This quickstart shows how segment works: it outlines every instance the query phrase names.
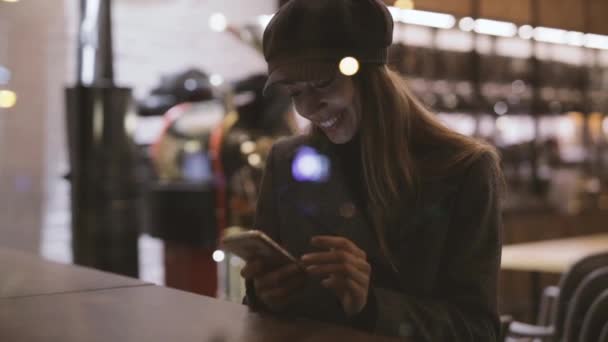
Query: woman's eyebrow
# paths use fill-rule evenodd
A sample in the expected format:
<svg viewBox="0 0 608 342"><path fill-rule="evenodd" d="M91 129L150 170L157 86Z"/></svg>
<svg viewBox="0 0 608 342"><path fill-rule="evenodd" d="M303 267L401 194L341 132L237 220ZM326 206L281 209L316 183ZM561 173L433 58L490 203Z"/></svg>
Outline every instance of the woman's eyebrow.
<svg viewBox="0 0 608 342"><path fill-rule="evenodd" d="M300 81L285 81L281 83L286 86L293 86L304 85L308 82Z"/></svg>

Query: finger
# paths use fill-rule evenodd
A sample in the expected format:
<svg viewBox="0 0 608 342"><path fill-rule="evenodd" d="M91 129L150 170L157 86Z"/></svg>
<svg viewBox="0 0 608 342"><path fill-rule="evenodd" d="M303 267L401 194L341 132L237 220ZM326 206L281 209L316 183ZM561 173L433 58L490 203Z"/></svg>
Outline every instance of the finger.
<svg viewBox="0 0 608 342"><path fill-rule="evenodd" d="M349 251L354 254L360 257L365 259L367 258L366 253L357 246L351 241L343 237L331 236L314 236L311 240L311 244L316 247L323 248L332 249L337 249Z"/></svg>
<svg viewBox="0 0 608 342"><path fill-rule="evenodd" d="M302 262L305 266L314 265L330 264L341 263L350 263L360 270L365 272L369 272L371 268L368 262L364 259L349 252L341 250L336 251L322 252L316 253L312 253L306 254L301 257Z"/></svg>
<svg viewBox="0 0 608 342"><path fill-rule="evenodd" d="M250 261L246 263L246 264L241 271L241 276L246 279L250 279L254 277L255 277L263 272L263 263L260 261L262 260L254 259Z"/></svg>
<svg viewBox="0 0 608 342"><path fill-rule="evenodd" d="M270 272L263 275L256 279L256 290L262 290L266 288L272 288L276 287L279 283L285 279L289 278L301 272L300 268L295 264L290 264Z"/></svg>
<svg viewBox="0 0 608 342"><path fill-rule="evenodd" d="M353 296L353 297L363 299L365 298L368 290L368 286L363 286L362 284L358 283L351 279L346 279L345 284L348 290Z"/></svg>
<svg viewBox="0 0 608 342"><path fill-rule="evenodd" d="M313 275L322 277L332 275L340 275L347 279L352 279L361 284L366 284L369 280L369 275L359 270L352 265L348 264L326 264L324 265L315 265L307 267L307 273Z"/></svg>
<svg viewBox="0 0 608 342"><path fill-rule="evenodd" d="M334 275L332 275L321 281L323 282L320 283L325 287L333 290L337 295L341 297L345 292L347 290L347 286L345 281L343 277L341 277Z"/></svg>
<svg viewBox="0 0 608 342"><path fill-rule="evenodd" d="M322 281L322 284L324 287L332 289L337 295L341 297L348 294L354 298L361 300L365 300L366 299L368 288L357 283L351 279L347 279L336 277L330 277Z"/></svg>

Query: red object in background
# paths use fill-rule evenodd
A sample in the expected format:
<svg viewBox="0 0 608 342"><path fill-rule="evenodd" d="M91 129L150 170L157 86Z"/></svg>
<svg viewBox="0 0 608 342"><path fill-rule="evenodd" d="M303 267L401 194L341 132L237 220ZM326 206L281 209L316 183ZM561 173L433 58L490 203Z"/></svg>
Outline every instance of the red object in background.
<svg viewBox="0 0 608 342"><path fill-rule="evenodd" d="M218 234L218 240L221 238L223 230L227 227L227 205L226 182L224 170L221 157L222 153L222 147L224 136L224 123L222 122L212 131L210 139L210 149L213 173L215 178L216 200L216 215Z"/></svg>
<svg viewBox="0 0 608 342"><path fill-rule="evenodd" d="M165 241L165 278L167 286L211 297L217 297L217 285L218 281L217 272L217 265L212 257L213 251L199 248L186 246L180 243Z"/></svg>
<svg viewBox="0 0 608 342"><path fill-rule="evenodd" d="M181 243L164 240L164 249L165 283L169 287L212 297L217 297L218 281L217 264L213 259L212 255L216 248L202 247L194 247ZM223 168L221 161L221 152L224 134L224 125L222 121L213 130L210 137L209 146L212 162L212 167L215 180L215 207L217 235L219 239L227 224L226 195L226 186ZM171 108L165 115L165 121L162 136L180 116L191 108L192 104L184 103ZM160 137L151 147L151 156L157 156L159 152Z"/></svg>

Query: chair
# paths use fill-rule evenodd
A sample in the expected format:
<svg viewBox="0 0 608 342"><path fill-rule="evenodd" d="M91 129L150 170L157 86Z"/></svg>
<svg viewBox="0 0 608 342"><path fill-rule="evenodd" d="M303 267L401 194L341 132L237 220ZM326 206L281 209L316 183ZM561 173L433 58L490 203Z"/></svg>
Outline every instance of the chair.
<svg viewBox="0 0 608 342"><path fill-rule="evenodd" d="M571 304L567 313L564 328L563 340L568 341L576 341L579 336L585 315L587 313L593 302L604 290L608 289L608 266L604 266L594 271L585 277L572 296Z"/></svg>
<svg viewBox="0 0 608 342"><path fill-rule="evenodd" d="M544 290L539 315L538 323L535 325L515 321L509 324L508 331L505 338L533 338L546 341L558 341L562 340L566 318L571 299L577 287L585 277L595 270L604 266L608 266L608 252L604 252L585 257L575 263L561 278L558 287L549 287Z"/></svg>
<svg viewBox="0 0 608 342"><path fill-rule="evenodd" d="M606 322L606 323L602 329L599 340L601 342L607 342L608 340L608 322Z"/></svg>
<svg viewBox="0 0 608 342"><path fill-rule="evenodd" d="M500 324L499 341L505 341L508 331L510 325L513 321L513 320L512 316L508 315L501 315L500 318Z"/></svg>
<svg viewBox="0 0 608 342"><path fill-rule="evenodd" d="M579 341L582 342L591 342L606 341L599 339L601 334L605 334L605 326L608 322L608 289L606 289L595 299L584 318L583 325Z"/></svg>

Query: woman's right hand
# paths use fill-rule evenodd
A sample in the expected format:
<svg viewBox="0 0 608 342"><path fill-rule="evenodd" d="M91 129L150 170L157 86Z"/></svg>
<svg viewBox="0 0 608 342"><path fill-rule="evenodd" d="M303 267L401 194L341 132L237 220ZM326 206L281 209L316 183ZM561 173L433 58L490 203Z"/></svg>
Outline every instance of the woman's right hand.
<svg viewBox="0 0 608 342"><path fill-rule="evenodd" d="M298 294L298 290L302 288L306 280L306 275L304 271L295 264L290 264L277 268L269 270L260 259L248 262L242 270L241 275L247 280L253 281L254 287L258 298L266 307L275 312L280 312L290 303L296 299Z"/></svg>

